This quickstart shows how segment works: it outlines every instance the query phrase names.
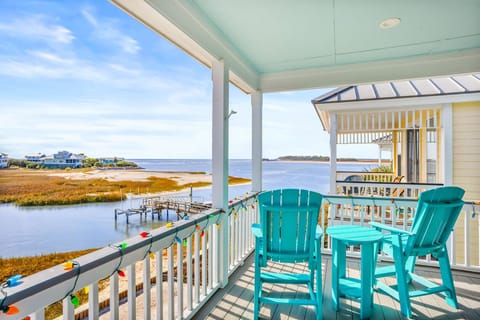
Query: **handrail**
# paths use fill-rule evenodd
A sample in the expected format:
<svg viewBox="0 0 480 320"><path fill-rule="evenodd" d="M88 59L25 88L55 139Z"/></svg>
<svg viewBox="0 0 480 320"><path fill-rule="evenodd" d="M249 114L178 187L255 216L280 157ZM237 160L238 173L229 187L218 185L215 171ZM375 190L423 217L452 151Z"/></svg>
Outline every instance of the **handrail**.
<svg viewBox="0 0 480 320"><path fill-rule="evenodd" d="M324 195L323 200L321 214L322 227L327 228L328 226L340 224L354 224L368 227L368 222L378 222L398 229L409 230L414 217L418 201L414 198L379 197L365 196ZM476 256L480 248L480 242L478 237L470 237L470 227L475 219L477 219L480 212L480 201L465 201L459 218L447 245L451 262L452 268L466 270L476 272L480 272L480 257ZM437 262L429 256L418 263L434 266L438 266ZM324 251L328 253L331 252L331 239L327 236L324 242ZM349 254L353 256L359 255L354 250L350 250ZM480 225L478 220L475 223Z"/></svg>
<svg viewBox="0 0 480 320"><path fill-rule="evenodd" d="M61 264L22 279L19 285L4 288L0 294L0 301L4 307L14 305L20 310L15 319L30 316L43 318L45 307L63 299L64 319L75 319L74 308L69 296L85 286L90 286L97 295L91 299L97 302L88 304L91 315L98 315L98 280L110 278L111 295L110 304L118 319L118 279L117 271L127 267L128 285L128 300L129 317L134 319L136 294L135 265L143 260L144 268L144 292L149 291L151 283L150 266L150 253L154 253L158 268L156 272L157 278L156 287L161 298L163 290L163 282L157 279L162 279L164 251L167 250L168 284L168 293L165 304L168 318L175 318L175 313L181 318L191 318L196 312L220 286L219 279L219 262L213 259L222 256L217 227L230 227L230 238L236 239L228 249L230 257L229 264L230 273L241 264L243 258L253 250L253 238L247 230L251 224L257 221L255 201L256 193L230 203L228 212L218 209L210 209L198 214L151 231L144 237L140 235L130 238L120 243L116 243L75 259L71 270L65 270ZM163 313L163 302L157 300L157 312ZM0 311L0 320L13 318ZM177 280L177 293L174 295L174 287L175 267ZM184 284L183 264L186 264L187 279ZM145 301L144 310L150 309L150 301ZM182 290L186 290L186 300L183 294ZM173 257L176 246L176 259Z"/></svg>

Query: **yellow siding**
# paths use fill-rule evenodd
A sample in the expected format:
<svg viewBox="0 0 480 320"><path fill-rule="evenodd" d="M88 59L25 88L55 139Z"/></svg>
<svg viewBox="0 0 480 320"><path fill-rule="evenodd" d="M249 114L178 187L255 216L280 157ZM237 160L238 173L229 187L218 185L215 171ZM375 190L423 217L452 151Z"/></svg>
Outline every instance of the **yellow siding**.
<svg viewBox="0 0 480 320"><path fill-rule="evenodd" d="M453 103L453 184L460 186L466 190L465 200L480 200L480 101L475 102L461 103ZM470 234L470 255L472 263L478 263L479 257L479 249L478 245L479 239L479 222L478 217L467 223ZM456 224L456 236L463 240L465 230L465 218L463 215ZM458 262L462 263L465 256L464 246L459 241L456 246Z"/></svg>

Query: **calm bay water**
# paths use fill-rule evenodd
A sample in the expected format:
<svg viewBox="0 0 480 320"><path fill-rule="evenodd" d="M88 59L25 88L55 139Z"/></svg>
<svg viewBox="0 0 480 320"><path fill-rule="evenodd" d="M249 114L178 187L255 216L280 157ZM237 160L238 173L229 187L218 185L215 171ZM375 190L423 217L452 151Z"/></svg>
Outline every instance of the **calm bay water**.
<svg viewBox="0 0 480 320"><path fill-rule="evenodd" d="M104 246L138 234L143 231L161 226L165 221L152 220L148 217L142 220L137 216L130 216L130 223L126 225L125 216L120 216L116 223L114 217L114 208L126 209L138 207L140 200L126 200L121 202L61 206L19 207L9 204L0 205L0 219L2 228L0 230L0 257L6 257L35 255L54 252L60 252ZM270 189L290 187L310 189L323 193L328 193L329 175L329 163L309 162L290 162L268 161L263 163L263 189ZM200 171L211 173L211 160L158 160L132 159L143 168L148 170L169 171ZM230 160L230 175L251 178L251 160ZM342 163L338 165L338 170L351 171L360 171L376 166L375 164L355 163ZM192 190L195 200L208 202L211 198L211 188L202 188ZM251 185L242 185L229 187L229 198L243 195L250 190ZM170 219L175 215L171 214Z"/></svg>

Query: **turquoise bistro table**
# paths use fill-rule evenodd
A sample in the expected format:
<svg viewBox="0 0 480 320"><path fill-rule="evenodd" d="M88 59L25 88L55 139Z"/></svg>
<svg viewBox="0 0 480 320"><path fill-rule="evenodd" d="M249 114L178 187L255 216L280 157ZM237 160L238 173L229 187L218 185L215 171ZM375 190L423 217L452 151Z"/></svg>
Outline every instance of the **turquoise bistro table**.
<svg viewBox="0 0 480 320"><path fill-rule="evenodd" d="M339 225L327 228L327 234L332 238L332 303L335 310L339 310L339 296L344 296L348 298L360 298L360 319L366 319L370 317L373 305L373 292L375 259L374 252L383 237L382 233L374 229L352 225ZM347 246L355 246L360 245L361 255L361 262L360 279L346 277L346 250Z"/></svg>

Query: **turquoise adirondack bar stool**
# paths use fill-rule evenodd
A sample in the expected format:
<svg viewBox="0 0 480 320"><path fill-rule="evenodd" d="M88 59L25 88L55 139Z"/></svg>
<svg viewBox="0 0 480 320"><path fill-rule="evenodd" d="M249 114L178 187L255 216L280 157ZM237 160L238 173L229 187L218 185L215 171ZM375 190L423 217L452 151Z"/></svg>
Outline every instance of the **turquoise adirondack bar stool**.
<svg viewBox="0 0 480 320"><path fill-rule="evenodd" d="M433 189L421 193L418 202L416 212L410 231L401 230L373 222L369 223L376 229L390 233L384 237L381 250L394 259L394 265L377 268L375 274L376 279L395 275L397 279L397 286L388 286L383 282L377 281L378 288L400 302L401 312L410 319L412 312L410 298L437 293L443 293L449 305L458 308L457 300L446 245L447 240L451 233L464 203L462 199L465 190L454 186ZM439 261L442 284L436 284L414 273L416 258L430 254ZM408 285L413 281L421 285L423 289L413 290L413 286Z"/></svg>
<svg viewBox="0 0 480 320"><path fill-rule="evenodd" d="M262 304L279 304L312 305L316 307L316 319L322 319L322 287L321 264L321 248L322 230L318 224L318 215L322 200L322 195L312 191L293 189L283 189L260 193L259 197L260 223L252 225L252 230L256 240L255 245L255 277L254 300L254 319L258 319L259 310ZM282 292L266 292L261 290L264 283L296 284L308 286L309 294L304 297L288 297L282 296ZM269 260L279 263L308 263L309 272L300 274L269 272L265 269Z"/></svg>

